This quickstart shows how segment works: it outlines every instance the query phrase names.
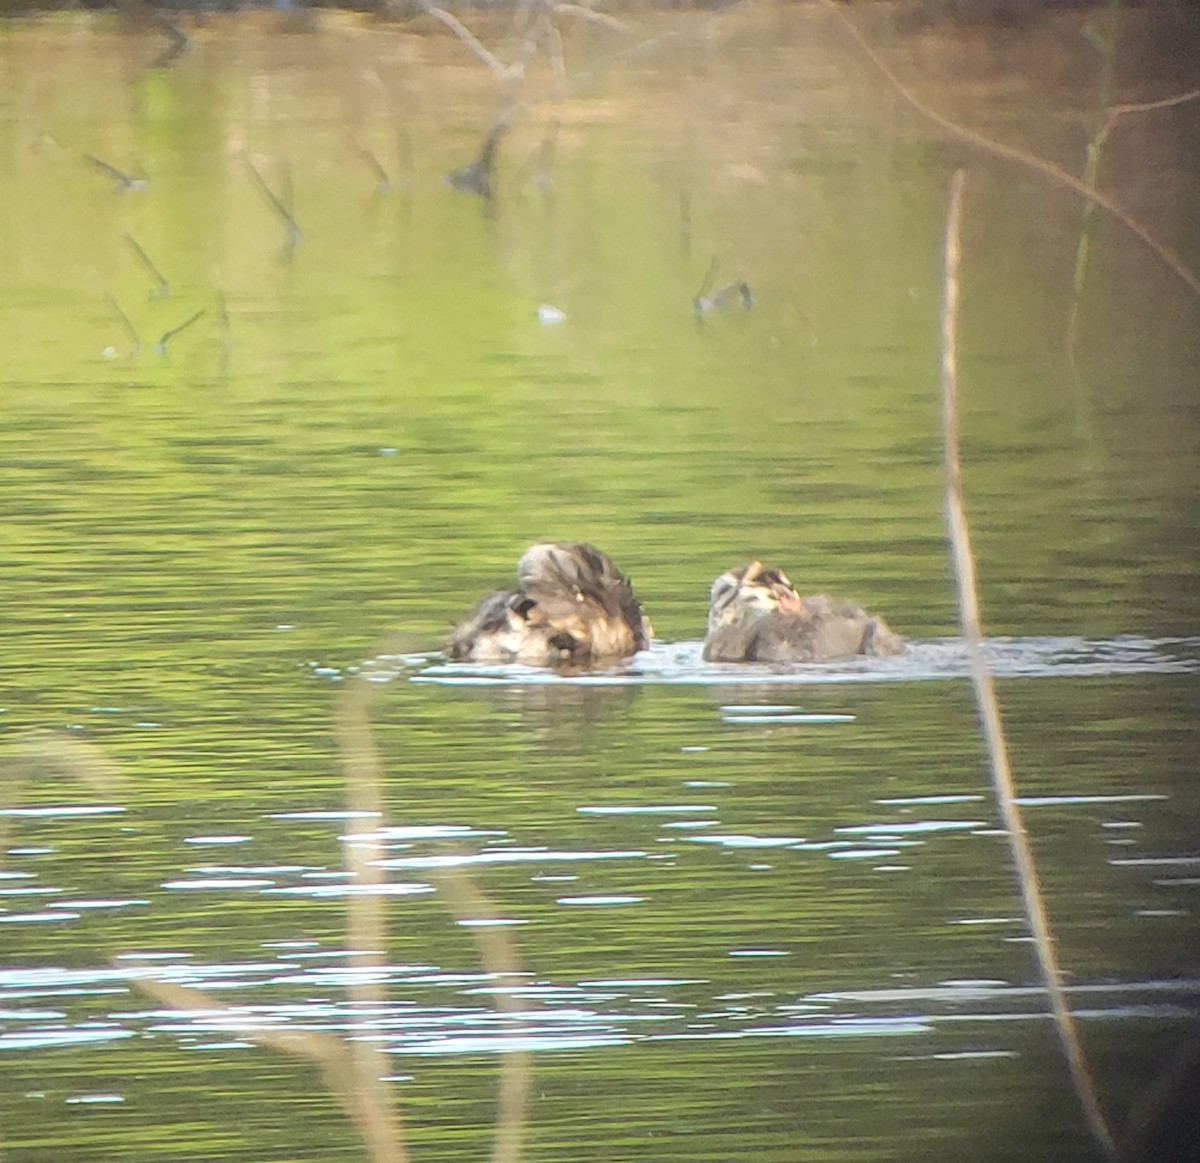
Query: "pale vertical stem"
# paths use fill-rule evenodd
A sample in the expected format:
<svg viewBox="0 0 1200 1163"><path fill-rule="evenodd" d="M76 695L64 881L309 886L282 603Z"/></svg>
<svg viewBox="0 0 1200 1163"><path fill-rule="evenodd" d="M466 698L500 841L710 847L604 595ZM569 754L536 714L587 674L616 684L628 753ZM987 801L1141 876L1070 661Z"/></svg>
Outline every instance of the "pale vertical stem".
<svg viewBox="0 0 1200 1163"><path fill-rule="evenodd" d="M957 346L961 221L965 172L959 169L953 177L946 230L943 296L941 319L941 384L947 526L962 629L968 657L973 689L989 758L992 781L1015 865L1026 919L1034 939L1039 966L1074 1087L1093 1137L1107 1160L1117 1158L1113 1137L1100 1106L1064 990L1032 852L1019 809L994 685L983 651L974 560L962 495L958 437Z"/></svg>
<svg viewBox="0 0 1200 1163"><path fill-rule="evenodd" d="M533 1084L532 1056L528 1050L515 1047L500 1054L500 1076L496 1124L490 1163L518 1163L521 1158L528 1106ZM513 1019L512 1037L520 1033L519 1021L526 1008L525 1004L514 997L505 986L520 979L522 971L518 950L507 931L500 927L475 923L471 928L481 962L498 987L495 997L496 1010ZM495 921L495 909L469 878L457 869L447 869L437 875L435 882L459 922Z"/></svg>
<svg viewBox="0 0 1200 1163"><path fill-rule="evenodd" d="M344 843L344 860L351 875L346 928L351 965L363 972L363 979L349 984L346 990L355 1010L381 1012L387 997L379 976L386 962L386 934L385 899L380 890L386 877L378 862L383 854L378 832L382 818L382 765L372 737L368 712L370 692L363 678L354 678L341 693L337 710L337 724L349 815ZM406 1155L391 1088L385 1080L389 1063L387 1052L378 1041L367 1040L359 1022L360 1028L350 1040L349 1051L362 1101L372 1116L363 1124L372 1159L384 1163L405 1163Z"/></svg>

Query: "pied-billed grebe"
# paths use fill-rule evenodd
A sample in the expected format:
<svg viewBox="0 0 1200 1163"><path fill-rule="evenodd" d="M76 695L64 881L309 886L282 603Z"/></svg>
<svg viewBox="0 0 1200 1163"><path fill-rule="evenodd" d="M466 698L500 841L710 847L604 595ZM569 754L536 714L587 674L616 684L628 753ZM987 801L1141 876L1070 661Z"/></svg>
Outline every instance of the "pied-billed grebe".
<svg viewBox="0 0 1200 1163"><path fill-rule="evenodd" d="M533 666L590 666L620 660L648 647L653 630L628 580L602 551L587 543L560 544L542 543L530 547L518 561L518 591L497 591L483 598L472 615L454 630L448 651L452 659L492 663L521 663Z"/></svg>
<svg viewBox="0 0 1200 1163"><path fill-rule="evenodd" d="M904 652L903 640L890 629L882 618L872 616L853 603L821 595L801 598L784 572L755 563L729 570L713 582L707 634L702 652L705 661L786 663L820 661L859 655L890 656Z"/></svg>

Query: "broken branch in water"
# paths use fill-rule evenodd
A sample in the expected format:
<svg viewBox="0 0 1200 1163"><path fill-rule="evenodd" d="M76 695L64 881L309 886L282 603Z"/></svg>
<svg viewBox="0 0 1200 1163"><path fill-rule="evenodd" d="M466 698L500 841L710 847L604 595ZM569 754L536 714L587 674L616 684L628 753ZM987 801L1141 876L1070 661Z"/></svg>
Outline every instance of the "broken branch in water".
<svg viewBox="0 0 1200 1163"><path fill-rule="evenodd" d="M739 297L742 305L747 311L754 306L753 296L747 282L740 280L728 284L710 294L708 293L713 281L717 268L717 259L713 258L700 289L693 299L693 311L699 321L704 315L721 307L736 293Z"/></svg>
<svg viewBox="0 0 1200 1163"><path fill-rule="evenodd" d="M133 252L157 283L155 291L148 296L153 299L160 299L169 297L170 291L170 285L146 252L131 234L126 233L124 237Z"/></svg>
<svg viewBox="0 0 1200 1163"><path fill-rule="evenodd" d="M163 333L155 345L155 353L161 356L166 354L168 344L175 337L196 322L206 313L204 309L200 309L181 324Z"/></svg>
<svg viewBox="0 0 1200 1163"><path fill-rule="evenodd" d="M122 192L126 190L137 190L145 188L148 183L147 179L141 178L135 178L92 154L83 154L84 160L113 179L115 183L114 192Z"/></svg>
<svg viewBox="0 0 1200 1163"><path fill-rule="evenodd" d="M257 186L281 220L285 227L285 246L289 254L302 239L303 235L294 217L289 204L291 200L290 187L291 189L290 170L285 171L284 195L283 200L273 192L248 154L243 154L243 158Z"/></svg>
<svg viewBox="0 0 1200 1163"><path fill-rule="evenodd" d="M164 12L154 8L154 18L157 26L167 37L170 43L154 62L154 68L165 68L190 49L192 43L186 32Z"/></svg>
<svg viewBox="0 0 1200 1163"><path fill-rule="evenodd" d="M132 342L131 356L137 355L141 347L139 334L130 319L111 294L106 296L110 305L122 323Z"/></svg>
<svg viewBox="0 0 1200 1163"><path fill-rule="evenodd" d="M446 175L447 182L455 188L465 192L477 194L485 199L490 199L494 191L493 178L496 154L499 144L509 127L509 116L507 111L502 111L493 121L486 132L476 158L469 164Z"/></svg>
<svg viewBox="0 0 1200 1163"><path fill-rule="evenodd" d="M360 144L356 139L352 137L351 144L357 154L368 166L374 174L376 179L375 192L380 193L387 192L391 187L391 182L385 169L374 152Z"/></svg>

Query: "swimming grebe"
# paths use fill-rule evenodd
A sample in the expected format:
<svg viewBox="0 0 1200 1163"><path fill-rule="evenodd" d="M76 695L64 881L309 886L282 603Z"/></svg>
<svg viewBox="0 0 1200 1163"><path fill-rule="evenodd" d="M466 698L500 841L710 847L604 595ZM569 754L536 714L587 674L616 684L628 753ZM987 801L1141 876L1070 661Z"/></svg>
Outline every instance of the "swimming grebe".
<svg viewBox="0 0 1200 1163"><path fill-rule="evenodd" d="M588 543L539 543L526 550L518 564L518 591L497 591L484 597L471 616L454 629L448 652L453 659L493 663L521 663L533 666L590 666L621 660L648 646L653 630L629 582L606 554Z"/></svg>
<svg viewBox="0 0 1200 1163"><path fill-rule="evenodd" d="M714 581L703 656L706 661L786 663L820 661L859 655L890 656L904 652L904 643L881 618L870 615L850 601L832 599L824 595L801 598L786 575L779 569L765 567L758 561L727 571Z"/></svg>

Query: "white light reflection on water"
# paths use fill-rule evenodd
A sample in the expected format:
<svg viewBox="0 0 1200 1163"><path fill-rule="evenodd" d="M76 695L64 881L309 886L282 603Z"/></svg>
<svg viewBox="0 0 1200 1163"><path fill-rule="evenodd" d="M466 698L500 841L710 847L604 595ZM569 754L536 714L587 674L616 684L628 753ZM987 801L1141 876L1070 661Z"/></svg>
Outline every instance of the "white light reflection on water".
<svg viewBox="0 0 1200 1163"><path fill-rule="evenodd" d="M1048 1021L1044 989L992 979L945 981L933 986L823 991L800 996L762 990L705 997L694 989L708 984L704 979L663 977L587 979L574 984L541 982L502 985L485 973L427 972L429 967L408 965L351 966L314 964L298 972L282 964L196 965L139 970L25 971L21 980L28 986L124 985L141 976L184 982L202 990L238 989L243 994L235 1013L210 1009L117 1008L101 1022L68 1023L59 1009L8 1010L4 1017L28 1027L0 1035L0 1051L103 1042L149 1031L172 1035L190 1049L197 1038L211 1049L211 1035L257 1026L280 1028L290 1025L385 1042L391 1052L405 1054L504 1053L519 1047L557 1051L646 1040L801 1037L812 1038L887 1037L901 1033L927 1036L947 1024ZM1086 1006L1078 1012L1082 1020L1153 1019L1179 1012L1200 998L1200 980L1073 986L1069 992ZM313 999L297 1002L257 1002L254 991L283 984L323 990L365 983L389 986L390 997L366 1007L348 1000ZM538 1001L535 1013L500 1014L485 999L498 991ZM776 959L790 954L782 948L736 948L727 956L740 959ZM945 1052L978 1053L979 1046ZM992 1047L986 1053L1008 1053L1007 1047Z"/></svg>
<svg viewBox="0 0 1200 1163"><path fill-rule="evenodd" d="M378 867L408 869L439 868L516 863L552 863L646 858L648 853L638 850L616 851L571 851L534 848L497 851L485 851L481 853L390 858L371 862Z"/></svg>
<svg viewBox="0 0 1200 1163"><path fill-rule="evenodd" d="M380 884L325 884L306 886L273 887L264 890L264 895L276 895L306 897L317 899L325 899L355 896L389 896L393 897L423 895L434 891L432 885L416 882L397 882Z"/></svg>
<svg viewBox="0 0 1200 1163"><path fill-rule="evenodd" d="M594 896L573 896L557 898L556 903L565 906L617 906L631 904L642 903L646 898L640 896L626 895L596 895Z"/></svg>
<svg viewBox="0 0 1200 1163"><path fill-rule="evenodd" d="M0 817L64 818L86 816L94 816L126 813L126 807L115 805L46 805L37 807L9 808L0 808Z"/></svg>
<svg viewBox="0 0 1200 1163"><path fill-rule="evenodd" d="M0 924L35 924L58 923L79 918L79 914L71 911L63 911L59 912L48 912L17 914L0 915Z"/></svg>

